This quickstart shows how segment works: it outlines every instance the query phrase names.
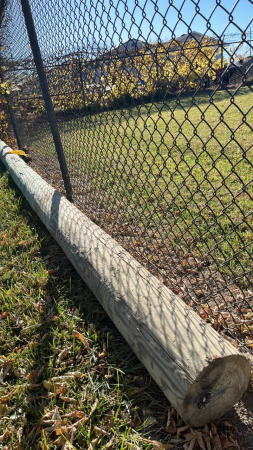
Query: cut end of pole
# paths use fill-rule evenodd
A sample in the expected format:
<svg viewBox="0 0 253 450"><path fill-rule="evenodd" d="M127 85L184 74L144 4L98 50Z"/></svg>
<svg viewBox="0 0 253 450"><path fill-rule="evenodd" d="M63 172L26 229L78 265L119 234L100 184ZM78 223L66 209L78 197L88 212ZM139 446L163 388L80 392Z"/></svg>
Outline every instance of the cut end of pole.
<svg viewBox="0 0 253 450"><path fill-rule="evenodd" d="M231 355L226 357L214 359L206 363L208 364L198 376L188 392L183 402L182 415L184 421L194 427L203 426L208 422L219 418L230 410L239 400L247 388L249 381L251 371L251 367L250 363L244 355Z"/></svg>

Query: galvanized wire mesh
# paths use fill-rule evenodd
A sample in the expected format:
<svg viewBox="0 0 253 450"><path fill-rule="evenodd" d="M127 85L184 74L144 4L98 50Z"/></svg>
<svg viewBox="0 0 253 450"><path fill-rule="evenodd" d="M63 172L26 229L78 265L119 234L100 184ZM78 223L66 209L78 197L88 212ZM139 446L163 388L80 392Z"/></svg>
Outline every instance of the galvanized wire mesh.
<svg viewBox="0 0 253 450"><path fill-rule="evenodd" d="M32 15L71 180L74 201L85 213L115 238L133 255L238 348L251 350L253 343L252 237L253 215L252 82L253 78L251 24L253 1L238 0L233 7L229 1L212 0L208 2L184 1L102 0L97 2L76 0L30 1ZM21 7L21 0L14 0L7 3L2 31L3 47L1 61L9 91L8 100L12 111L19 140L32 157L32 165L51 183L64 192L64 187Z"/></svg>

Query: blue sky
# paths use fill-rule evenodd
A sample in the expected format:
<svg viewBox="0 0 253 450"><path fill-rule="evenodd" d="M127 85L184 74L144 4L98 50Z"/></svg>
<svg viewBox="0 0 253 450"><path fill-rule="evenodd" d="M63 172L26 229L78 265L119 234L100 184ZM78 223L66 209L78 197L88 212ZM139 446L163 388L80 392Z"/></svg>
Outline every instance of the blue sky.
<svg viewBox="0 0 253 450"><path fill-rule="evenodd" d="M109 46L116 45L127 40L131 37L154 41L158 39L166 40L171 38L173 35L178 36L188 32L189 28L194 31L198 31L202 33L208 32L209 35L214 32L221 36L224 31L227 34L250 30L250 25L253 15L253 5L251 0L241 0L237 1L229 0L201 0L197 1L189 0L129 0L125 1L119 0L108 0L98 1L86 0L86 11L90 9L90 14L87 21L87 14L84 8L82 11L84 15L83 31L86 31L87 35L93 35L96 40L102 40L107 39ZM83 5L79 0L72 0L73 7L76 4Z"/></svg>
<svg viewBox="0 0 253 450"><path fill-rule="evenodd" d="M91 5L92 17L96 20L97 28L101 27L100 17L104 18L104 23L106 23L106 18L109 17L109 39L118 40L120 35L123 41L127 40L130 37L138 37L147 40L154 40L158 38L165 39L170 39L175 32L176 37L188 32L189 26L193 31L207 32L207 21L210 17L210 28L215 32L220 35L225 30L226 33L231 33L243 31L247 28L253 16L253 6L251 1L247 0L240 0L236 2L232 0L222 0L218 2L215 0L202 0L198 1L186 0L173 0L175 1L158 0L155 2L151 0L138 0L114 1L104 0L104 9L101 2L86 2ZM97 5L97 12L93 6ZM232 10L232 17L229 14ZM221 3L218 7L216 3Z"/></svg>
<svg viewBox="0 0 253 450"><path fill-rule="evenodd" d="M126 41L131 37L151 41L159 39L168 40L174 35L179 36L191 30L203 33L208 31L208 35L215 33L220 36L245 31L249 32L251 23L253 37L253 0L247 0L117 0L53 0L46 2L39 0L30 0L37 32L42 49L42 53L54 53L61 49L63 53L86 50L89 42L92 46L96 41L101 47L106 40L108 49Z"/></svg>

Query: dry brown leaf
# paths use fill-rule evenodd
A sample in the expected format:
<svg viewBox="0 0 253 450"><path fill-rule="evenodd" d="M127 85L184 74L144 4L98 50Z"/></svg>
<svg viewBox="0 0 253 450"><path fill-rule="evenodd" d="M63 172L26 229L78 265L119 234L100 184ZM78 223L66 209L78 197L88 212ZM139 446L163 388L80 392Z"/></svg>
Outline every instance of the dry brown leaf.
<svg viewBox="0 0 253 450"><path fill-rule="evenodd" d="M8 427L3 434L4 435L0 435L0 442L2 442L6 439L11 435L11 431Z"/></svg>
<svg viewBox="0 0 253 450"><path fill-rule="evenodd" d="M58 268L48 270L48 275L51 275L49 276L53 275L57 275L59 271L59 267L56 267Z"/></svg>
<svg viewBox="0 0 253 450"><path fill-rule="evenodd" d="M75 412L68 413L63 416L63 417L74 418L79 418L79 419L83 417L86 414L82 411L73 411Z"/></svg>
<svg viewBox="0 0 253 450"><path fill-rule="evenodd" d="M0 404L3 403L7 402L12 395L16 394L17 390L18 389L14 389L14 390L10 392L4 396L1 396L0 399Z"/></svg>
<svg viewBox="0 0 253 450"><path fill-rule="evenodd" d="M82 374L82 372L78 371L74 371L76 372L68 372L66 375L66 377L70 377L79 379L83 377L86 374Z"/></svg>
<svg viewBox="0 0 253 450"><path fill-rule="evenodd" d="M3 312L0 316L0 320L4 319L8 317L9 313L10 312L7 311Z"/></svg>
<svg viewBox="0 0 253 450"><path fill-rule="evenodd" d="M113 377L113 375L111 373L110 368L108 368L108 374L106 375L105 376L106 379L109 379Z"/></svg>
<svg viewBox="0 0 253 450"><path fill-rule="evenodd" d="M96 438L92 440L90 446L89 444L88 450L94 450L94 446L96 445L99 440L99 438Z"/></svg>
<svg viewBox="0 0 253 450"><path fill-rule="evenodd" d="M65 440L63 436L62 435L60 436L53 442L55 446L56 445L58 447L62 446L64 444Z"/></svg>
<svg viewBox="0 0 253 450"><path fill-rule="evenodd" d="M128 393L129 397L132 397L133 396L141 393L149 387L147 386L145 386L141 388L129 388Z"/></svg>
<svg viewBox="0 0 253 450"><path fill-rule="evenodd" d="M62 361L63 360L67 357L70 352L72 348L72 346L67 348L66 348L61 351L58 356L58 361Z"/></svg>
<svg viewBox="0 0 253 450"><path fill-rule="evenodd" d="M58 427L55 431L56 435L61 435L65 434L63 435L68 436L68 427L65 425Z"/></svg>
<svg viewBox="0 0 253 450"><path fill-rule="evenodd" d="M74 330L73 333L75 338L79 339L88 350L92 350L91 349L88 342L83 335L84 334L79 333L78 331Z"/></svg>
<svg viewBox="0 0 253 450"><path fill-rule="evenodd" d="M53 411L52 419L55 420L61 420L61 417L59 412L59 408L57 405Z"/></svg>
<svg viewBox="0 0 253 450"><path fill-rule="evenodd" d="M212 450L211 441L210 443L210 438L207 438L205 441L207 450Z"/></svg>
<svg viewBox="0 0 253 450"><path fill-rule="evenodd" d="M51 392L57 395L60 394L64 394L67 390L68 387L66 382L61 382L63 383L52 383L51 388Z"/></svg>
<svg viewBox="0 0 253 450"><path fill-rule="evenodd" d="M197 441L201 449L202 450L206 450L202 434L200 431L195 430L195 434L197 439Z"/></svg>
<svg viewBox="0 0 253 450"><path fill-rule="evenodd" d="M8 360L10 361L5 362L1 371L0 372L0 383L4 383L4 381L6 377L9 373L11 368L12 368L12 360Z"/></svg>
<svg viewBox="0 0 253 450"><path fill-rule="evenodd" d="M172 408L170 408L168 412L168 416L167 420L166 429L167 432L172 434L176 433L177 429L176 430L176 425L175 421L173 417L173 413L174 409Z"/></svg>
<svg viewBox="0 0 253 450"><path fill-rule="evenodd" d="M193 450L194 447L196 442L196 437L195 437L189 442L188 447L188 449L186 450Z"/></svg>
<svg viewBox="0 0 253 450"><path fill-rule="evenodd" d="M192 440L192 439L196 437L195 434L194 435L191 431L190 433L186 433L183 437L184 437L184 442L188 442Z"/></svg>
<svg viewBox="0 0 253 450"><path fill-rule="evenodd" d="M214 437L217 433L217 429L216 425L212 422L211 423L211 430L210 428L211 433L211 437Z"/></svg>
<svg viewBox="0 0 253 450"><path fill-rule="evenodd" d="M62 420L56 420L52 426L47 428L47 432L51 432L53 431L57 433L55 434L59 434L58 435L65 432L62 430L65 430L66 426L65 422Z"/></svg>
<svg viewBox="0 0 253 450"><path fill-rule="evenodd" d="M240 450L240 446L238 444L237 440L233 438L234 437L230 435L228 438L237 449Z"/></svg>
<svg viewBox="0 0 253 450"><path fill-rule="evenodd" d="M238 446L237 446L227 439L225 439L222 443L222 449L225 450L229 448L237 448L238 450Z"/></svg>
<svg viewBox="0 0 253 450"><path fill-rule="evenodd" d="M189 429L190 427L190 425L184 425L186 426L179 427L177 430L177 436L178 440L179 438L180 433L185 431Z"/></svg>
<svg viewBox="0 0 253 450"><path fill-rule="evenodd" d="M214 445L215 449L216 450L222 450L222 446L219 435L217 434L211 439L211 443Z"/></svg>
<svg viewBox="0 0 253 450"><path fill-rule="evenodd" d="M27 380L33 383L36 383L37 379L38 372L37 370L33 370L28 374L27 379Z"/></svg>
<svg viewBox="0 0 253 450"><path fill-rule="evenodd" d="M103 429L99 427L95 426L93 428L96 433L100 436L104 435L109 436L110 436L110 433Z"/></svg>
<svg viewBox="0 0 253 450"><path fill-rule="evenodd" d="M50 411L43 416L40 420L40 422L44 422L44 420L46 420L52 417L53 414L55 409L54 409Z"/></svg>
<svg viewBox="0 0 253 450"><path fill-rule="evenodd" d="M114 448L115 440L115 436L112 436L112 437L108 443L106 444L105 449L108 450L112 450Z"/></svg>
<svg viewBox="0 0 253 450"><path fill-rule="evenodd" d="M139 424L140 426L141 420L139 416L137 411L135 411L134 414L134 416L130 423L130 427L133 427L134 428L138 426Z"/></svg>
<svg viewBox="0 0 253 450"><path fill-rule="evenodd" d="M77 400L75 398L71 398L63 396L60 395L59 398L60 399L66 402L73 403L77 403Z"/></svg>

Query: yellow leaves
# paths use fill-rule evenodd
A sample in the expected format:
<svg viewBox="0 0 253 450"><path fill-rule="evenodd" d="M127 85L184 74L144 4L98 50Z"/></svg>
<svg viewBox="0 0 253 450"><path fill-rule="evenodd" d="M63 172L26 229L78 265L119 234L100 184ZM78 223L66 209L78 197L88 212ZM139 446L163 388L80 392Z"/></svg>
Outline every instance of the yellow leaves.
<svg viewBox="0 0 253 450"><path fill-rule="evenodd" d="M88 350L90 351L91 349L88 342L85 338L84 335L75 330L73 332L75 338L79 339L82 343L87 349Z"/></svg>
<svg viewBox="0 0 253 450"><path fill-rule="evenodd" d="M28 156L24 151L20 150L11 150L13 151L9 151L4 154L5 157L7 154L14 154L27 157Z"/></svg>
<svg viewBox="0 0 253 450"><path fill-rule="evenodd" d="M5 233L3 237L2 241L0 241L0 244L5 245L6 245L8 233Z"/></svg>

